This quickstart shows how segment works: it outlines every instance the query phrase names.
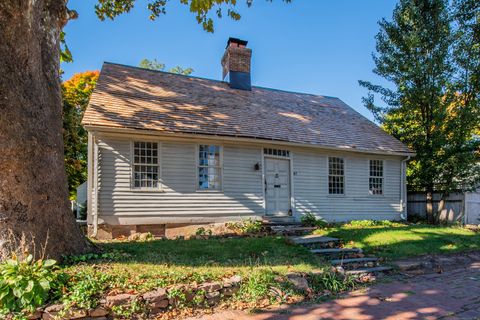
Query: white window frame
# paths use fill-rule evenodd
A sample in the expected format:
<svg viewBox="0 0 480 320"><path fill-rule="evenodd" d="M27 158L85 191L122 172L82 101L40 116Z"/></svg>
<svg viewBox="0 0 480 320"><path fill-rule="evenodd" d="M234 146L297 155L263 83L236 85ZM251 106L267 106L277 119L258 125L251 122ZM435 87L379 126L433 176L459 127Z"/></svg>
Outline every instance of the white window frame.
<svg viewBox="0 0 480 320"><path fill-rule="evenodd" d="M162 191L161 174L161 142L154 140L136 139L131 141L130 147L131 151L131 181L130 185L132 191ZM155 167L155 164L147 164L139 163L135 162L135 142L146 143L157 143L157 165L156 163L157 171L157 187L135 187L135 165L143 165Z"/></svg>
<svg viewBox="0 0 480 320"><path fill-rule="evenodd" d="M263 154L265 157L280 158L290 159L290 150L286 149L270 148L264 147L263 150Z"/></svg>
<svg viewBox="0 0 480 320"><path fill-rule="evenodd" d="M327 159L327 192L328 196L333 196L333 197L337 196L341 196L342 197L346 195L346 159L345 157L337 156L328 156ZM339 177L343 177L343 192L341 193L330 193L330 176ZM330 172L330 159L334 159L333 158L341 159L343 163L343 175L337 175L339 174L331 175Z"/></svg>
<svg viewBox="0 0 480 320"><path fill-rule="evenodd" d="M195 164L196 168L195 187L197 192L223 192L224 181L224 168L223 153L224 149L223 145L216 143L212 143L207 142L203 143L199 143L196 145L196 149ZM220 173L220 180L219 178L220 187L217 189L201 189L199 185L199 181L200 167L210 167L208 166L201 166L199 163L200 158L199 154L201 145L206 146L219 146L219 166L215 167L218 168ZM214 166L209 166L212 167Z"/></svg>
<svg viewBox="0 0 480 320"><path fill-rule="evenodd" d="M369 195L374 196L384 196L385 188L384 189L385 183L385 161L382 159L369 159L368 162L368 173L369 171L368 180L368 191ZM371 166L372 161L376 161L380 163L381 165L382 176L375 175L372 175ZM370 183L371 179L380 179L381 183L381 186L380 193L374 193L372 189L371 188Z"/></svg>

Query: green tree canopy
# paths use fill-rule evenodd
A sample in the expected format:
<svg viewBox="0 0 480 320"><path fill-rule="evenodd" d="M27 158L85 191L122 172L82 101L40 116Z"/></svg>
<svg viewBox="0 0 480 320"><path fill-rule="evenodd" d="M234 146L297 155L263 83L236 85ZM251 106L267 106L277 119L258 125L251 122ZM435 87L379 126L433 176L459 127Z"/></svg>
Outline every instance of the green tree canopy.
<svg viewBox="0 0 480 320"><path fill-rule="evenodd" d="M379 22L380 30L376 37L376 52L373 56L375 64L373 72L391 82L391 86L380 86L367 81L359 81L360 85L368 89L370 93L364 99L365 104L385 130L405 143L415 151L416 155L409 165L408 169L409 189L425 190L430 202L434 190L444 191L446 194L462 184L473 188L479 180L478 161L479 98L478 78L480 74L479 61L479 2L471 0L457 0L449 7L448 0L400 0L394 11L392 21L384 19ZM375 94L381 97L384 105L379 105L375 100ZM433 214L430 203L429 217L433 222Z"/></svg>
<svg viewBox="0 0 480 320"><path fill-rule="evenodd" d="M225 14L233 20L239 20L241 16L237 9L237 0L179 0L180 4L187 6L190 12L194 14L197 21L207 32L214 32L214 23L213 18L209 15L213 10L218 18L222 18ZM95 7L97 16L102 20L109 19L113 19L121 14L129 12L139 1L137 0L98 0L98 3ZM167 8L170 1L166 0L150 0L145 3L147 3L147 7L150 12L150 19L154 20L163 14L167 14ZM249 7L253 4L253 0L245 0L248 7ZM283 2L289 3L292 0L283 0Z"/></svg>
<svg viewBox="0 0 480 320"><path fill-rule="evenodd" d="M142 59L139 64L138 66L142 68L159 71L164 71L166 67L164 63L160 63L155 59L151 60L147 59ZM195 71L191 68L185 68L178 66L171 68L168 72L185 75L189 75Z"/></svg>
<svg viewBox="0 0 480 320"><path fill-rule="evenodd" d="M67 175L70 198L75 198L76 194L76 189L79 185L87 180L87 146L88 134L81 124L84 112L86 108L99 76L99 71L88 71L80 73L74 74L70 79L62 83L63 113L63 130L64 144L65 166Z"/></svg>

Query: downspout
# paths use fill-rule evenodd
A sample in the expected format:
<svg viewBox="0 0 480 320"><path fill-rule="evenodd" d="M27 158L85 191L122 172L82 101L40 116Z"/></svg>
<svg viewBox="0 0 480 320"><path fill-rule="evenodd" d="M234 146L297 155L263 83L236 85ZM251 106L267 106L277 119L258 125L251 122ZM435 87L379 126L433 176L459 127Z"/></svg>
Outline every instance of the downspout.
<svg viewBox="0 0 480 320"><path fill-rule="evenodd" d="M93 226L93 230L92 237L96 239L98 232L98 146L97 141L95 137L93 137L93 185L92 194L93 192L92 215L93 220L92 222Z"/></svg>
<svg viewBox="0 0 480 320"><path fill-rule="evenodd" d="M401 198L400 203L402 208L402 212L400 216L402 220L407 220L407 198L406 177L406 162L410 160L411 156L407 156L404 160L401 161L401 180L400 184Z"/></svg>

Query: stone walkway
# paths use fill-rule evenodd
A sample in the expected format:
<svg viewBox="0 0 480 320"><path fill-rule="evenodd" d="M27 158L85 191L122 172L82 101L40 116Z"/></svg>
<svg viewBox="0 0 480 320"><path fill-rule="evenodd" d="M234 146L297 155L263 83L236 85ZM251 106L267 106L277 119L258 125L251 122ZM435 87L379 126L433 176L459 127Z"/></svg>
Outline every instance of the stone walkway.
<svg viewBox="0 0 480 320"><path fill-rule="evenodd" d="M312 234L309 235L297 236L289 238L291 242L309 248L312 253L322 256L324 260L325 260L334 266L339 272L354 275L364 275L388 272L392 268L388 266L381 266L379 258L372 256L366 257L360 248L344 248L341 239L335 238Z"/></svg>
<svg viewBox="0 0 480 320"><path fill-rule="evenodd" d="M362 320L385 319L405 320L416 319L480 319L480 261L470 264L465 268L445 272L441 274L433 274L417 276L403 281L395 281L388 283L375 285L366 292L354 292L343 298L320 304L303 306L289 306L252 315L241 311L225 311L212 315L189 319L220 320L308 320L333 319L337 320L348 319Z"/></svg>

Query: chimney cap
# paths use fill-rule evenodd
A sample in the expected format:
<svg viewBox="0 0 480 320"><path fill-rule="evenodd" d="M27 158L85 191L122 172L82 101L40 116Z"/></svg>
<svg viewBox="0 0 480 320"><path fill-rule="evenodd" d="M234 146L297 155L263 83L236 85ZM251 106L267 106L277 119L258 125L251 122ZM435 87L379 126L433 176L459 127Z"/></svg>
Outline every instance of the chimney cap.
<svg viewBox="0 0 480 320"><path fill-rule="evenodd" d="M229 47L231 43L237 44L239 46L246 46L248 42L248 41L243 40L236 38L230 37L228 40L227 44L227 48Z"/></svg>

